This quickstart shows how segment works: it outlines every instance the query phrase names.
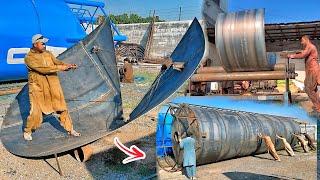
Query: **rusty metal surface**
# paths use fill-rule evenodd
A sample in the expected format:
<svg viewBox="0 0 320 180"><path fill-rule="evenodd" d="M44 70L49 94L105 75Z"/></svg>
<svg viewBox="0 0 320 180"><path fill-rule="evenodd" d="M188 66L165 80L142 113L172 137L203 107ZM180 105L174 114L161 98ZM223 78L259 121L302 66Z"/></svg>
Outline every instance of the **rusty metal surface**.
<svg viewBox="0 0 320 180"><path fill-rule="evenodd" d="M107 20L83 40L78 43L63 53L57 58L69 63L74 63L78 65L79 69L69 72L63 72L59 73L59 77L73 122L75 129L81 133L82 137L68 137L60 125L56 117L47 115L41 127L33 133L33 139L30 143L23 139L22 130L26 122L26 119L29 114L30 106L28 92L28 86L25 86L17 96L10 106L2 124L0 135L2 142L7 150L16 155L27 157L35 157L46 156L67 151L82 146L100 138L113 130L118 128L124 124L122 118L122 106L120 90L119 78L116 65L113 40L109 22L109 20ZM95 51L91 51L95 45Z"/></svg>
<svg viewBox="0 0 320 180"><path fill-rule="evenodd" d="M172 127L172 135L174 154L176 162L181 165L183 152L180 148L177 140L179 137L184 138L186 131L191 131L196 141L196 147L197 165L205 164L233 158L255 154L265 153L267 149L264 143L256 137L258 133L269 135L274 143L277 150L283 149L284 147L282 143L275 138L276 134L281 135L293 146L298 142L292 137L291 133L296 133L300 132L299 123L293 118L284 117L238 111L186 104L176 104L176 107L171 109L170 112L175 118Z"/></svg>
<svg viewBox="0 0 320 180"><path fill-rule="evenodd" d="M167 69L159 74L153 83L150 89L130 115L130 120L133 120L146 113L162 102L175 92L191 75L195 71L201 60L204 52L205 45L203 32L201 27L196 17L179 43L170 57L173 62L180 62L185 63L184 67L181 71L174 69L172 65Z"/></svg>
<svg viewBox="0 0 320 180"><path fill-rule="evenodd" d="M210 73L196 74L192 75L191 80L193 82L206 82L223 81L227 81L254 80L274 80L285 79L287 75L288 74L284 71L261 71L257 72L243 72L223 73ZM288 76L290 79L294 79L296 76L296 74L289 73Z"/></svg>
<svg viewBox="0 0 320 180"><path fill-rule="evenodd" d="M219 14L216 23L215 40L217 51L223 66L227 72L242 71L255 71L272 70L275 62L269 62L267 57L265 44L264 23L264 9L258 9L256 10L250 10L235 12L236 13Z"/></svg>

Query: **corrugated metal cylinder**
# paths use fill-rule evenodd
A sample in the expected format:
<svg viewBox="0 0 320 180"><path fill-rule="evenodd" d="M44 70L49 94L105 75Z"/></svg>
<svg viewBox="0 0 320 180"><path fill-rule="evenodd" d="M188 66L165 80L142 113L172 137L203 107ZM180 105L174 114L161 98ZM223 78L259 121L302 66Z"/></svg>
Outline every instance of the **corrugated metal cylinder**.
<svg viewBox="0 0 320 180"><path fill-rule="evenodd" d="M227 72L251 71L255 71L272 70L275 62L272 58L267 58L266 48L265 44L264 21L264 9L257 9L255 10L250 10L235 12L236 13L219 14L216 23L215 40L217 51L223 66Z"/></svg>
<svg viewBox="0 0 320 180"><path fill-rule="evenodd" d="M276 134L283 136L292 146L296 144L296 140L292 137L291 133L296 133L300 132L299 123L291 118L253 113L199 106L184 104L180 104L179 106L171 110L170 112L174 117L174 121L172 127L172 139L175 159L177 163L181 165L183 152L180 148L177 139L185 137L187 131L191 131L196 141L196 147L197 165L215 162L232 158L262 153L266 152L266 147L264 143L256 137L258 133L261 133L270 136L275 145L277 150L283 149L284 148L281 142L275 139Z"/></svg>

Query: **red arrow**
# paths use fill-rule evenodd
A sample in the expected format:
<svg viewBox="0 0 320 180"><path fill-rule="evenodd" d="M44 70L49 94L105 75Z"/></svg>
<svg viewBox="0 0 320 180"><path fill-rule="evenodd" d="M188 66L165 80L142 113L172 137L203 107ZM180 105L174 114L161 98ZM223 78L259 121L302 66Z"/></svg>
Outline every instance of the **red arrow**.
<svg viewBox="0 0 320 180"><path fill-rule="evenodd" d="M129 156L121 162L124 164L126 164L130 162L142 159L145 159L146 156L144 152L136 146L134 145L130 146L130 148L129 148L124 145L119 141L118 137L115 137L114 140L114 144L122 151Z"/></svg>

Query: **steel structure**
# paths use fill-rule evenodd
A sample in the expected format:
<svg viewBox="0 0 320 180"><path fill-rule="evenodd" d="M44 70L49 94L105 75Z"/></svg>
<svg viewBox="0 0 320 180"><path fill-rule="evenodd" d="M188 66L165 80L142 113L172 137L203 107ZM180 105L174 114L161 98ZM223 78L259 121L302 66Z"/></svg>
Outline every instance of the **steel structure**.
<svg viewBox="0 0 320 180"><path fill-rule="evenodd" d="M89 0L65 0L66 3L74 5L78 5L78 7L72 7L71 9L76 16L82 25L85 30L87 30L90 25L94 30L94 25L97 20L96 15L99 9L102 12L105 18L109 16L108 15L104 9L106 3ZM123 35L112 21L110 21L110 26L111 24L112 30L117 34L112 38L118 43L127 40L127 36ZM94 9L92 13L88 8L85 7L93 7Z"/></svg>

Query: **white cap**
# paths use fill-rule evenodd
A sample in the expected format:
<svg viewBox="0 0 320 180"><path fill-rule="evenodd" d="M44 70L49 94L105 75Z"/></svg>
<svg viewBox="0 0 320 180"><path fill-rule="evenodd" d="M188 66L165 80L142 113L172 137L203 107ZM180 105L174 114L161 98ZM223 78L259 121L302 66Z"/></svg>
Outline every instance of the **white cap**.
<svg viewBox="0 0 320 180"><path fill-rule="evenodd" d="M32 38L32 44L36 43L37 42L47 43L49 39L44 37L42 34L35 34Z"/></svg>

